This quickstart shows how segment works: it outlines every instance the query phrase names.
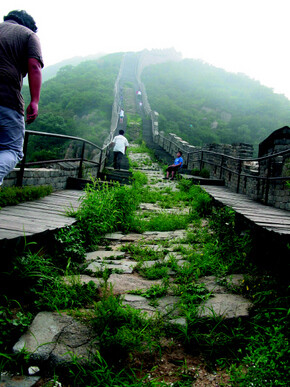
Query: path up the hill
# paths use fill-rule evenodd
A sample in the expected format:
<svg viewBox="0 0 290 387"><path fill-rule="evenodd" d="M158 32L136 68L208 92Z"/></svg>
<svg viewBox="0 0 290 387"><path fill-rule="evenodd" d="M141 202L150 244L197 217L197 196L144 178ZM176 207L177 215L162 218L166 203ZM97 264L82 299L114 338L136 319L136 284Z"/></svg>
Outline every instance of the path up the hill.
<svg viewBox="0 0 290 387"><path fill-rule="evenodd" d="M175 277L177 272L168 266L169 284L163 295L152 302L145 294L153 289L164 285L162 279L153 279L144 274L148 270L160 267L166 268L168 263L175 261L177 268L185 267L194 256L203 254L202 247L199 243L190 243L186 237L192 226L187 229L179 229L172 231L149 231L142 234L124 234L120 232L104 235L103 242L95 251L86 254L87 274L82 274L78 277L82 283L87 284L91 281L101 288L104 281L93 274L98 274L106 269L110 273L106 286L113 286L113 294L123 297L123 304L142 311L147 317L159 317L167 324L182 327L186 330L187 322L182 307L181 297L176 290ZM71 354L82 357L82 361L86 362L96 349L96 339L90 329L65 314L41 312L35 318L30 328L19 340L14 347L14 352L19 352L25 347L26 351L31 354L31 359L40 359L46 363L60 366L69 364L72 358ZM237 289L242 283L244 275L235 275L224 278L224 282L222 286L214 276L201 277L197 284L207 295L198 308L198 317L203 318L221 316L225 319L246 318L252 305L247 299L231 291L231 288ZM164 196L178 190L177 182L163 179L164 175L162 169L145 154L131 153L129 158L138 165L137 170L143 172L148 178L147 186L152 190L164 190ZM170 213L183 215L188 213L189 207L180 206L165 208L153 203L141 203L138 214L145 219L149 214ZM199 385L215 386L224 379L222 375L205 371L205 366L202 362L197 365L200 369L198 379ZM174 363L170 363L164 372L168 378L179 368ZM168 362L168 355L164 354L156 366L156 371L162 367L162 362ZM71 276L63 279L68 283L73 283L75 278ZM187 357L188 362L198 361L191 357ZM137 259L138 253L143 254L143 259Z"/></svg>

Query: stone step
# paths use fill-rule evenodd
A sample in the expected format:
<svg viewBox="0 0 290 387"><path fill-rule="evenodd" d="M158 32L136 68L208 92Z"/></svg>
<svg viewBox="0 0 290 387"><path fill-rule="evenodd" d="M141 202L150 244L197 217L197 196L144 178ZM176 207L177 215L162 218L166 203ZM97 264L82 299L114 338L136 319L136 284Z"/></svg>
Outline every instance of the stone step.
<svg viewBox="0 0 290 387"><path fill-rule="evenodd" d="M223 179L204 178L199 176L195 176L181 173L182 178L188 179L192 181L194 184L203 185L207 185L224 186L225 184L225 183Z"/></svg>
<svg viewBox="0 0 290 387"><path fill-rule="evenodd" d="M75 190L83 190L86 188L87 184L92 184L92 180L87 179L75 178L69 177L67 180L67 184L66 189ZM105 183L104 181L98 181L97 188L101 187L103 183ZM113 185L113 183L109 181L108 182L106 181L106 184Z"/></svg>

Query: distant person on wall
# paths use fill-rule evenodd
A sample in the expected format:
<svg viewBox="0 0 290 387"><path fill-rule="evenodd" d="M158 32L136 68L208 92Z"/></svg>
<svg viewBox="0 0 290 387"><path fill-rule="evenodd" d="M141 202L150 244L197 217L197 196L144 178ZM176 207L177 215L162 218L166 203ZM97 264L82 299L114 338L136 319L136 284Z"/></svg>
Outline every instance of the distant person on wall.
<svg viewBox="0 0 290 387"><path fill-rule="evenodd" d="M180 151L178 151L176 157L174 161L174 164L168 166L168 167L166 170L166 177L163 179L169 179L169 176L171 172L171 175L170 180L173 180L175 176L176 172L177 171L182 167L183 163L182 152Z"/></svg>
<svg viewBox="0 0 290 387"><path fill-rule="evenodd" d="M120 170L121 165L121 161L124 154L126 154L127 148L129 145L127 140L125 136L124 137L124 132L123 130L119 130L119 135L114 137L113 142L112 140L111 146L114 146L113 150L114 154L114 160L113 165L114 169Z"/></svg>
<svg viewBox="0 0 290 387"><path fill-rule="evenodd" d="M28 74L29 87L31 99L26 111L26 120L27 124L32 123L36 118L38 114L38 107L42 78L41 71L43 64L40 42L36 34L37 28L34 19L23 10L21 11L11 11L8 15L4 17L4 22L0 23L0 186L3 182L3 179L15 166L23 158L23 144L25 128L24 115L24 102L21 92L24 77Z"/></svg>
<svg viewBox="0 0 290 387"><path fill-rule="evenodd" d="M122 108L120 111L120 123L123 123L124 115L124 111Z"/></svg>

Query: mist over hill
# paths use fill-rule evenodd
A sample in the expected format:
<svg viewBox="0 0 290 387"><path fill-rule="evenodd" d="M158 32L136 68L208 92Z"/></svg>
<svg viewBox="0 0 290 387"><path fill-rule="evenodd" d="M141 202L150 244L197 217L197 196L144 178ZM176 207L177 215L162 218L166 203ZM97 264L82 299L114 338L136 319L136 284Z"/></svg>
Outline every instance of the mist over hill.
<svg viewBox="0 0 290 387"><path fill-rule="evenodd" d="M181 61L148 66L143 72L141 78L145 84L151 108L160 113L159 128L167 133L171 132L175 133L193 145L201 145L207 143L222 143L245 142L256 145L264 139L273 131L290 123L290 102L285 96L276 94L269 88L243 74L237 74L231 73L198 60L185 59Z"/></svg>
<svg viewBox="0 0 290 387"><path fill-rule="evenodd" d="M58 71L63 67L68 66L76 66L82 62L91 60L95 60L101 58L101 57L107 55L103 53L98 53L93 55L85 56L77 56L70 58L64 60L52 65L46 66L42 69L42 81L43 83L48 80L56 76ZM24 81L24 85L28 85L28 77L25 77Z"/></svg>
<svg viewBox="0 0 290 387"><path fill-rule="evenodd" d="M36 121L28 127L29 129L38 131L58 133L73 136L81 137L94 143L101 146L108 135L110 130L112 106L114 99L114 86L120 67L123 54L118 53L108 55L96 60L85 61L75 66L69 65L59 69L56 76L43 83L41 93L41 97L39 105L39 115ZM45 139L51 144L50 151L42 151L42 144L43 138L39 138L33 137L33 141L29 142L31 150L29 154L34 153L30 160L46 158L49 159L60 158L65 148L58 145L58 141L54 139ZM24 85L23 94L27 106L29 99L29 87Z"/></svg>
<svg viewBox="0 0 290 387"><path fill-rule="evenodd" d="M56 76L58 71L63 67L68 66L76 66L82 62L83 62L91 60L96 60L106 55L103 53L97 53L97 54L86 56L85 57L81 56L76 56L62 61L52 65L43 68L42 73L42 81L44 82Z"/></svg>
<svg viewBox="0 0 290 387"><path fill-rule="evenodd" d="M142 71L141 78L145 85L151 107L159 113L159 128L165 132L175 133L193 145L202 145L206 143L223 143L246 142L255 145L262 141L273 131L290 123L290 101L282 95L276 94L270 89L242 74L234 74L200 61L188 59L173 61L164 63L149 65ZM56 64L46 76L52 77L43 83L39 108L39 117L28 129L65 134L84 138L98 145L102 145L109 133L114 92L114 86L121 64L124 53L116 53L103 56L97 59L84 61L79 57ZM46 158L57 158L64 149L59 149L56 141L50 139L50 155L41 150L41 139L34 139L30 146L33 150L33 159ZM24 85L23 93L27 106L29 99L29 87ZM154 56L154 49L150 55Z"/></svg>

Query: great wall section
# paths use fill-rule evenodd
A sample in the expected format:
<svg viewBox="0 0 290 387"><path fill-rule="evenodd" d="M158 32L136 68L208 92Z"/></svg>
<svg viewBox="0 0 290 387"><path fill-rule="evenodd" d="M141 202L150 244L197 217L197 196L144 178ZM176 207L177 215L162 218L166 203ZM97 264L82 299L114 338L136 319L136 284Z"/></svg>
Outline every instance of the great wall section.
<svg viewBox="0 0 290 387"><path fill-rule="evenodd" d="M0 243L6 257L19 242L52 241L50 235L58 229L76 225L76 218L65 216L64 209L77 210L83 195L83 185L76 188L78 180L85 184L91 176L123 182L130 182L129 162L125 158L122 171L114 172L111 167L112 159L109 144L120 128L126 130L126 113L139 115L142 120L142 139L153 152L157 160L152 162L147 154L133 153L128 157L137 165L136 170L145 174L148 180L147 187L169 196L168 192L178 192L178 181L163 180L164 173L160 161L165 165L171 163L178 150L182 150L186 166L180 173L182 179L190 179L205 188L219 206L226 205L234 209L238 226L236 231L242 234L251 227L255 246L254 251L262 267L271 259L276 266L288 267L290 235L289 190L284 186L289 174L289 127L281 128L261 144L259 158L253 158L253 147L248 144L211 144L201 148L191 145L173 133L167 134L158 131L158 112L152 110L141 76L143 69L150 64L179 59L175 52L145 51L140 54L128 53L124 55L115 85L111 124L107 139L101 148L94 148L93 158L94 164L88 163L86 153L90 144L82 143L77 161L61 160L52 168L24 168L23 185L51 184L55 190L50 197L0 210ZM145 297L145 292L162 286L162 279L149 279L142 276L142 270L161 265L175 263L175 269L170 266L168 283L175 286L176 273L180 270L185 281L186 266L195 258L201 263L206 252L202 243L189 239L189 234L194 231L194 226L189 224L189 230L181 229L170 231L150 231L142 233L127 233L118 231L104 235L100 244L92 251L85 253L85 265L89 271L83 270L83 265L71 276L64 276L63 280L73 284L76 280L85 287L92 283L101 294L104 290L104 281L98 275L102 269L107 273L106 286L111 288L114 297L122 299L123 305L144 312L149 316L161 319L164 325L179 332L187 332L190 325L187 315L182 312L182 293L176 295L170 287L155 303ZM83 370L89 368L89 363L98 343L92 330L69 313L43 310L36 315L26 332L15 340L13 351L19 355L24 347L30 357L29 364L38 370L34 376L15 376L16 386L36 386L44 380L43 374L57 366L59 370L67 369L79 356ZM247 268L242 272L225 276L221 279L214 275L197 275L191 286L203 287L209 296L197 309L197 317L206 322L213 318L213 332L222 322L233 328L236 322L243 323L251 318L253 304L245 295L245 280L251 276ZM153 364L149 374L170 380L180 367L181 361L188 364L186 376L200 386L230 385L228 374L217 366L217 371L208 370L205 358L187 353L188 347L179 344L171 349L169 339L159 347L164 353L158 357L146 359L148 364ZM190 212L190 207L177 207L163 208L157 203L140 203L138 214L174 213L181 216ZM14 170L5 182L7 186L17 184L20 170ZM208 178L192 175L190 171L206 168L210 173ZM207 220L203 219L200 226L204 235L211 235L212 231L208 226ZM5 374L3 378L4 387L9 386L14 379ZM136 257L139 250L147 257L141 264ZM126 109L124 123L119 121L120 108ZM140 135L140 128L136 126L136 136ZM250 220L250 214L254 214L255 221ZM135 94L140 90L141 96ZM261 275L260 282L265 279Z"/></svg>
<svg viewBox="0 0 290 387"><path fill-rule="evenodd" d="M171 61L177 61L181 59L174 50L156 50L150 51L146 50L140 53L126 53L123 58L118 76L115 83L114 92L114 102L112 108L111 127L103 148L106 149L102 155L97 149L93 159L98 163L101 159L101 165L98 170L94 165L85 165L84 171L85 177L96 176L104 168L108 151L108 146L114 134L118 133L118 117L124 97L123 92L125 82L132 82L134 93L141 89L142 95L142 107L136 106L136 110L143 120L143 136L145 141L150 148L155 148L156 153L162 160L167 162L175 155L178 150L182 150L187 170L190 171L205 168L209 170L211 178L223 180L225 185L234 192L245 194L250 198L265 204L286 210L290 210L290 190L285 187L290 173L290 153L289 149L290 139L290 128L286 126L275 131L266 139L260 145L258 157L253 158L253 146L249 144L208 144L201 148L190 144L173 133L165 134L159 131L158 124L158 112L151 109L145 86L141 80L141 73L147 65ZM65 162L58 163L56 168L41 168L25 169L23 185L32 185L51 184L54 190L65 189L69 177L77 178L79 174L79 167L74 163ZM16 185L19 171L15 170L5 180L5 186Z"/></svg>

